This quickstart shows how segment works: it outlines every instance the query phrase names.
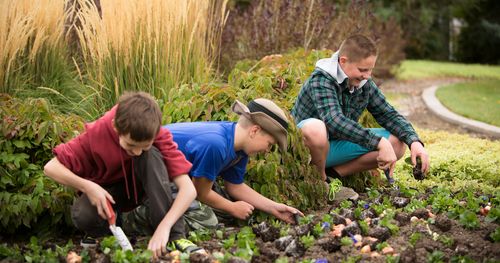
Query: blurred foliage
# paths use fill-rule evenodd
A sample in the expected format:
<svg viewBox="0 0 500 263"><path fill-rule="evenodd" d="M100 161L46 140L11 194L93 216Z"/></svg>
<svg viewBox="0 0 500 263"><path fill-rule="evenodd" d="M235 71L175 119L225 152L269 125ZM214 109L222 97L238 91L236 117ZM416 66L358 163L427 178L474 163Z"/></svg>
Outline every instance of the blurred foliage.
<svg viewBox="0 0 500 263"><path fill-rule="evenodd" d="M57 145L71 138L83 129L83 122L80 118L73 115L64 116L56 114L45 99L30 99L25 101L2 95L0 101L0 202L1 206L0 219L0 229L2 233L12 233L22 226L29 228L37 227L42 230L65 220L69 221L67 210L73 199L73 192L69 191L44 175L42 166L53 157L51 149Z"/></svg>
<svg viewBox="0 0 500 263"><path fill-rule="evenodd" d="M458 42L457 59L464 62L473 63L500 64L500 17L498 13L500 9L500 1L496 0L478 0L476 5L474 5L470 8L463 9L465 25L459 37Z"/></svg>
<svg viewBox="0 0 500 263"><path fill-rule="evenodd" d="M391 76L390 68L398 64L404 58L402 34L400 26L392 18L382 19L373 14L371 3L367 1L299 0L288 0L284 1L274 0L235 1L232 4L227 22L222 36L221 59L222 69L227 70L231 68L236 61L246 58L255 59L271 54L280 54L301 47L307 50L314 49L326 49L336 50L347 36L358 33L370 36L377 42L380 54L374 74L379 77L386 78Z"/></svg>

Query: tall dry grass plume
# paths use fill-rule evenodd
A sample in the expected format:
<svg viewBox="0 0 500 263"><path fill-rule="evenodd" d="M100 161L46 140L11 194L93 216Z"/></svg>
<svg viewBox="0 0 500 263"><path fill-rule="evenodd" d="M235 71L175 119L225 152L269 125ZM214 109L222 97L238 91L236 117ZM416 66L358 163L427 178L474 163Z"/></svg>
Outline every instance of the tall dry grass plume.
<svg viewBox="0 0 500 263"><path fill-rule="evenodd" d="M149 92L158 98L164 98L170 89L189 82L206 82L212 80L222 29L226 19L226 0L219 1L201 0L150 0L146 1L126 0L100 0L100 11L91 0L77 0L75 29L77 33L83 57L83 64L91 85L95 92L87 98L95 105L95 109L102 112L113 104L124 90L140 90Z"/></svg>
<svg viewBox="0 0 500 263"><path fill-rule="evenodd" d="M0 92L7 93L13 93L25 89L31 89L38 86L50 85L61 80L62 75L59 71L64 63L64 0L0 0Z"/></svg>

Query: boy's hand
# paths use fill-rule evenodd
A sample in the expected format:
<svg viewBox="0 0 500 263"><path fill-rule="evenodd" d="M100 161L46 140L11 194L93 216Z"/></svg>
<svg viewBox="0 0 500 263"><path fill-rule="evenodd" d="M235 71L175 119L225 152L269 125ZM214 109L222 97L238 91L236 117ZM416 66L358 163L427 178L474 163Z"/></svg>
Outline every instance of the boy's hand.
<svg viewBox="0 0 500 263"><path fill-rule="evenodd" d="M428 172L430 165L429 157L425 149L421 143L416 141L412 143L410 147L411 153L411 160L414 168L416 166L417 162L417 157L420 157L421 161L422 169L422 171L425 175Z"/></svg>
<svg viewBox="0 0 500 263"><path fill-rule="evenodd" d="M244 201L237 201L232 203L232 208L231 206L230 214L235 217L243 220L247 218L253 213L254 208L255 207L250 204Z"/></svg>
<svg viewBox="0 0 500 263"><path fill-rule="evenodd" d="M84 191L88 198L91 204L95 206L100 217L106 220L111 216L111 212L108 207L107 200L114 204L115 202L112 196L103 188L99 185L91 181L88 181L85 186Z"/></svg>
<svg viewBox="0 0 500 263"><path fill-rule="evenodd" d="M153 258L156 259L167 252L166 248L169 238L171 227L165 224L160 224L155 231L148 244L148 249L152 251L153 253Z"/></svg>
<svg viewBox="0 0 500 263"><path fill-rule="evenodd" d="M276 205L271 209L270 213L277 218L290 224L296 224L294 216L295 214L299 214L300 216L304 216L302 212L301 212L295 208L286 205L281 203L276 203Z"/></svg>
<svg viewBox="0 0 500 263"><path fill-rule="evenodd" d="M392 169L394 168L394 164L397 160L394 150L391 144L387 139L383 138L379 141L378 148L378 154L377 158L378 168L383 169L381 170L391 169L391 175L392 173Z"/></svg>

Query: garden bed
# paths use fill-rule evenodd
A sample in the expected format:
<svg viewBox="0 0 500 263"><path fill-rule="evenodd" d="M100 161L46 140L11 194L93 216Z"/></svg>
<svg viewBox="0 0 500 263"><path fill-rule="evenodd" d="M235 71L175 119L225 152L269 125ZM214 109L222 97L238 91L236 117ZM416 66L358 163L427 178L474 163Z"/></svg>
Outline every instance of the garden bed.
<svg viewBox="0 0 500 263"><path fill-rule="evenodd" d="M223 227L214 231L205 231L191 232L190 239L206 249L209 255L193 254L172 254L161 258L157 262L177 262L181 261L200 262L288 262L361 262L497 262L500 258L499 199L497 195L484 195L469 191L451 192L443 188L436 187L421 191L400 186L391 188L373 189L361 194L358 200L331 204L323 210L312 212L300 219L298 225L289 225L273 220L269 220L243 228ZM86 250L77 245L51 242L36 247L36 240L17 248L25 255L50 257L46 251L52 251L60 261L70 250L83 256L84 261L101 262L149 262L150 253L144 250L147 238L131 239L137 249L134 253L121 251L114 242L114 238L110 237L102 240L98 248ZM17 260L15 256L5 257L5 247L1 256L8 262Z"/></svg>

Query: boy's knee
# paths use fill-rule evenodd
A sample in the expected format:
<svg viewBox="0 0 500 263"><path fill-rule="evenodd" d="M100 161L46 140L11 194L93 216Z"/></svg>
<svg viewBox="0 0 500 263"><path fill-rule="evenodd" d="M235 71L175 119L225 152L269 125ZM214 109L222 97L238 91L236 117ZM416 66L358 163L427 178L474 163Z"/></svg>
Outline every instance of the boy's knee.
<svg viewBox="0 0 500 263"><path fill-rule="evenodd" d="M98 237L107 234L106 222L99 216L95 207L87 204L91 204L86 200L81 200L84 198L78 198L71 208L71 218L73 223L75 227L82 231L95 237Z"/></svg>
<svg viewBox="0 0 500 263"><path fill-rule="evenodd" d="M324 145L327 145L328 142L326 130L326 127L324 123L318 120L316 122L316 120L309 123L308 123L301 128L301 131L306 141L306 142L309 146L320 147Z"/></svg>
<svg viewBox="0 0 500 263"><path fill-rule="evenodd" d="M406 149L406 145L402 141L395 137L391 135L391 139L390 141L392 145L393 149L398 160L402 158L404 156Z"/></svg>

